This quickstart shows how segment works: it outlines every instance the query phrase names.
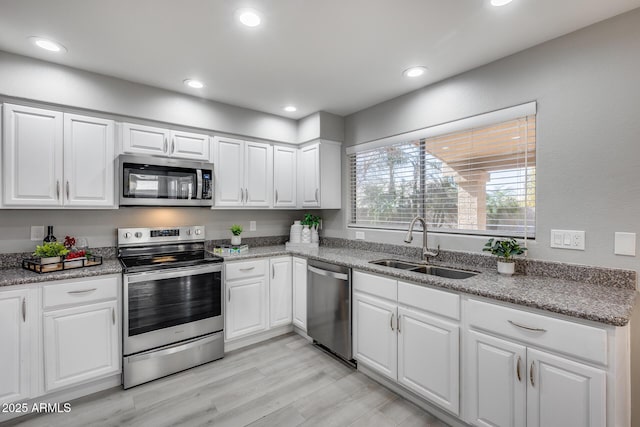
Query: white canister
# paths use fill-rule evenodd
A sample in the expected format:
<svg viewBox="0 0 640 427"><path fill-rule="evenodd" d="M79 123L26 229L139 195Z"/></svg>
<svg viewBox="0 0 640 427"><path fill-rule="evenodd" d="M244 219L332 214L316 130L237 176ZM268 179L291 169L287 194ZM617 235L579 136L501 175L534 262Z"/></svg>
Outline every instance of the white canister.
<svg viewBox="0 0 640 427"><path fill-rule="evenodd" d="M318 225L314 225L311 229L311 243L319 243Z"/></svg>
<svg viewBox="0 0 640 427"><path fill-rule="evenodd" d="M301 237L301 243L306 244L311 243L311 232L308 225L304 225L302 230Z"/></svg>
<svg viewBox="0 0 640 427"><path fill-rule="evenodd" d="M301 241L302 226L299 220L298 221L294 221L294 223L291 227L290 232L290 243L300 243Z"/></svg>

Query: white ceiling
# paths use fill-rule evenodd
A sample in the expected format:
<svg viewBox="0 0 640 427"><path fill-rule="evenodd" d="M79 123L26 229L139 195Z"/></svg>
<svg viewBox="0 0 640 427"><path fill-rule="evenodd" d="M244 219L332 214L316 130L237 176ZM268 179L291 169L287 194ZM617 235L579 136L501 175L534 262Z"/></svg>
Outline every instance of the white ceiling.
<svg viewBox="0 0 640 427"><path fill-rule="evenodd" d="M494 8L486 0L149 0L0 0L0 49L150 85L293 118L300 118L319 110L345 115L492 61L640 6L640 0L515 0L507 6ZM242 27L233 16L239 7L253 7L262 13L263 24L256 28ZM52 38L68 48L67 54L54 54L35 47L26 38L34 35ZM413 79L402 77L402 70L414 65L429 67L428 75ZM187 77L203 80L207 86L200 90L188 88L182 83ZM299 108L296 113L284 113L281 108L292 103Z"/></svg>

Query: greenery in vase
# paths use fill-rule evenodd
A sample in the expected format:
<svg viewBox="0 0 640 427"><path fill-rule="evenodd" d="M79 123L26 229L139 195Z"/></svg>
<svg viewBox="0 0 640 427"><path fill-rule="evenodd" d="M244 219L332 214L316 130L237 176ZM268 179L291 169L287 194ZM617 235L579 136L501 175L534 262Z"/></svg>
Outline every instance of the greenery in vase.
<svg viewBox="0 0 640 427"><path fill-rule="evenodd" d="M243 230L242 226L237 224L233 224L230 229L231 233L235 236L240 236Z"/></svg>
<svg viewBox="0 0 640 427"><path fill-rule="evenodd" d="M321 217L308 213L306 213L301 223L303 225L307 225L311 228L315 227L319 227L320 221L321 221Z"/></svg>
<svg viewBox="0 0 640 427"><path fill-rule="evenodd" d="M504 239L498 239L490 238L482 250L487 251L496 256L502 259L503 262L513 262L511 257L522 254L528 249L525 247L521 247L514 238Z"/></svg>
<svg viewBox="0 0 640 427"><path fill-rule="evenodd" d="M62 243L56 242L47 242L37 246L35 251L32 255L43 258L52 257L56 257L65 255L69 253L69 250Z"/></svg>

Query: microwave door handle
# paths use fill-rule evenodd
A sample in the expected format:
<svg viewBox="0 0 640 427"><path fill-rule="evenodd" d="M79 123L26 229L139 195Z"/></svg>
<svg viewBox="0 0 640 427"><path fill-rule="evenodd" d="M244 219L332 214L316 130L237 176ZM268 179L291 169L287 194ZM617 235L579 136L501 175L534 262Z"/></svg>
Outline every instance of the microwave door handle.
<svg viewBox="0 0 640 427"><path fill-rule="evenodd" d="M196 199L203 199L203 185L202 172L201 168L196 170L197 182Z"/></svg>

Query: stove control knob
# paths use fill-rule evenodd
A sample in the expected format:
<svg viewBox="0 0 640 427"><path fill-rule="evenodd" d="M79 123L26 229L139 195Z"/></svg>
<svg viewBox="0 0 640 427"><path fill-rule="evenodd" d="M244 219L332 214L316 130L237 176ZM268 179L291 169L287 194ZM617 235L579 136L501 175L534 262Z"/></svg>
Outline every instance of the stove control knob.
<svg viewBox="0 0 640 427"><path fill-rule="evenodd" d="M131 233L129 232L125 232L123 235L123 236L125 239L129 239L131 237Z"/></svg>
<svg viewBox="0 0 640 427"><path fill-rule="evenodd" d="M190 235L188 236L192 235L192 230L190 229L188 229L186 233L188 234L186 235Z"/></svg>
<svg viewBox="0 0 640 427"><path fill-rule="evenodd" d="M195 233L196 235L200 235L202 234L202 230L200 229L195 229Z"/></svg>
<svg viewBox="0 0 640 427"><path fill-rule="evenodd" d="M136 238L140 238L142 237L142 233L140 232L136 232L135 235Z"/></svg>

